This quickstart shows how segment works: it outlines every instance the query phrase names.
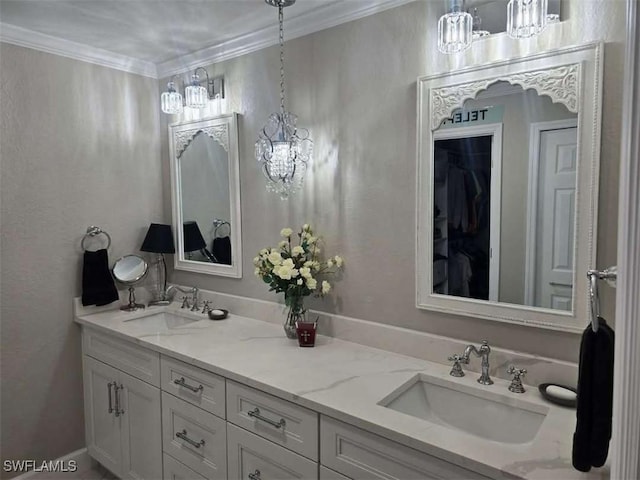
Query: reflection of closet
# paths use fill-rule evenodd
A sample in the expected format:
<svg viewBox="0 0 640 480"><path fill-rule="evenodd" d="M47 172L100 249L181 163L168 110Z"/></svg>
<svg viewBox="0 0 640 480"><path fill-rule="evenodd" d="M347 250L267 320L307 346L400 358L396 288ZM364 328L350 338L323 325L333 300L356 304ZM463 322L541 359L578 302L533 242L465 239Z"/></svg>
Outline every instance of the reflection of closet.
<svg viewBox="0 0 640 480"><path fill-rule="evenodd" d="M485 300L489 300L490 258L490 231L491 150L492 146L491 136L479 136L439 140L435 142L434 157L434 188L433 287L434 293L451 295Z"/></svg>
<svg viewBox="0 0 640 480"><path fill-rule="evenodd" d="M447 267L448 245L447 206L447 186L448 156L447 151L436 147L434 153L434 225L433 230L434 234L433 263L433 289L434 293L443 294L448 294L448 274Z"/></svg>

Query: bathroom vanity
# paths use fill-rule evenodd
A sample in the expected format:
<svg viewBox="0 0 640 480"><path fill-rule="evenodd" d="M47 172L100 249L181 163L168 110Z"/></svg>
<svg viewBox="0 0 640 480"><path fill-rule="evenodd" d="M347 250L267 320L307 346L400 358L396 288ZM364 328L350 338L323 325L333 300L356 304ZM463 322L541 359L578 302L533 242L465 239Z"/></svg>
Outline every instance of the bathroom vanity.
<svg viewBox="0 0 640 480"><path fill-rule="evenodd" d="M461 378L449 377L450 367L319 335L315 349L302 349L283 335L281 326L232 314L224 321L212 322L201 314L180 309L178 304L136 312L81 308L76 301L76 321L82 325L86 436L89 454L121 478L248 478L252 480L276 478L332 479L357 478L431 478L446 479L525 478L535 479L608 478L608 467L584 475L571 468L571 438L575 422L575 411L547 404L533 387L523 394L508 392L508 381L496 378L494 386L480 386L473 371Z"/></svg>

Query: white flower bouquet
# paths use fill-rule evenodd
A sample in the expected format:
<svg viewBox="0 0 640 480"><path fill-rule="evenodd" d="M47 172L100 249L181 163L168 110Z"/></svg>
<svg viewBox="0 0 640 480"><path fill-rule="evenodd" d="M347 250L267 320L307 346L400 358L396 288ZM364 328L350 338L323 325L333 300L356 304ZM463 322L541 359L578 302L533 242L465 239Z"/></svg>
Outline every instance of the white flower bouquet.
<svg viewBox="0 0 640 480"><path fill-rule="evenodd" d="M303 321L306 311L304 307L304 297L314 294L319 297L326 295L332 288L331 283L321 278L335 273L342 268L344 262L342 257L336 255L325 261L321 260L320 238L314 235L310 225L305 223L297 234L298 238L298 245L294 245L292 241L293 230L289 228L282 229L280 233L284 240L280 241L277 248L263 248L254 259L255 274L270 286L270 290L279 293L284 293L285 305L290 308L285 327L288 338L295 338L295 321Z"/></svg>

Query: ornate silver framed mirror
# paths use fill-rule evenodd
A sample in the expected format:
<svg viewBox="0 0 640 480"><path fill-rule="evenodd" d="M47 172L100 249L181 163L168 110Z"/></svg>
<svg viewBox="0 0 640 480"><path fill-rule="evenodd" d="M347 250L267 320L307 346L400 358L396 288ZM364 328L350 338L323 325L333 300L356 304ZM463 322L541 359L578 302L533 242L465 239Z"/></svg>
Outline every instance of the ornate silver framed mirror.
<svg viewBox="0 0 640 480"><path fill-rule="evenodd" d="M242 277L241 224L237 114L231 114L204 120L169 125L173 229L176 240L175 269L238 278Z"/></svg>
<svg viewBox="0 0 640 480"><path fill-rule="evenodd" d="M588 289L586 272L595 263L600 141L602 45L590 44L418 79L417 304L418 308L568 331L581 331L588 317Z"/></svg>

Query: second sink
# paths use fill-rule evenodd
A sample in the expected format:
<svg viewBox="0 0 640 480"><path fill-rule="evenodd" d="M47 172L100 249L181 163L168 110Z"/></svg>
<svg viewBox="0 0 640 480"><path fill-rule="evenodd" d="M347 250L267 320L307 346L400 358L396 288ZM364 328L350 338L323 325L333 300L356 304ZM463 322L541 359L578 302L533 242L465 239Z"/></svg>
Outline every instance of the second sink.
<svg viewBox="0 0 640 480"><path fill-rule="evenodd" d="M549 410L544 406L496 392L490 392L486 388L466 385L435 377L420 374L393 392L378 404L391 409L440 425L490 440L503 443L517 444L528 443L534 439Z"/></svg>

